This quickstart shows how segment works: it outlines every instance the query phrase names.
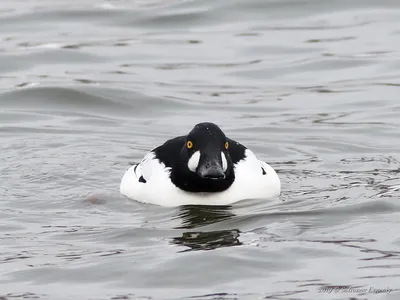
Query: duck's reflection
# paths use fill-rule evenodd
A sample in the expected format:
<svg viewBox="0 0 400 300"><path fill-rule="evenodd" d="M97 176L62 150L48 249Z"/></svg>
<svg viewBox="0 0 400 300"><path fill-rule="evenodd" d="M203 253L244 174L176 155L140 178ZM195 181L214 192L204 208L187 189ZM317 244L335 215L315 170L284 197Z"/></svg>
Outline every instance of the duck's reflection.
<svg viewBox="0 0 400 300"><path fill-rule="evenodd" d="M240 233L239 229L234 229L206 231L208 230L193 230L185 232L184 231L180 237L175 237L172 239L172 243L183 246L189 247L190 248L184 251L199 250L210 250L222 247L228 247L242 244L239 239ZM189 206L183 206L179 208L178 216L182 221L182 225L176 228L179 229L192 229L215 223L233 218L235 215L232 211L232 206L197 206L191 205Z"/></svg>
<svg viewBox="0 0 400 300"><path fill-rule="evenodd" d="M233 218L235 215L232 211L232 206L205 206L188 205L179 207L178 216L182 221L182 225L176 228L189 229L207 225L219 222L225 220Z"/></svg>

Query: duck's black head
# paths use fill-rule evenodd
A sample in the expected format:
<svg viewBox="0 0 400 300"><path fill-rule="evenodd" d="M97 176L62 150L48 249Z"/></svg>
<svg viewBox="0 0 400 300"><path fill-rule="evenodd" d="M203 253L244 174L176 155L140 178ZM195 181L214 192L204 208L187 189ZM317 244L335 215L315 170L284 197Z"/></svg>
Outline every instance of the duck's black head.
<svg viewBox="0 0 400 300"><path fill-rule="evenodd" d="M180 152L179 165L175 167L171 173L171 178L177 186L187 191L196 192L216 192L223 191L230 187L234 180L233 164L229 152L229 140L218 126L212 123L200 123L196 125L184 139L184 144Z"/></svg>

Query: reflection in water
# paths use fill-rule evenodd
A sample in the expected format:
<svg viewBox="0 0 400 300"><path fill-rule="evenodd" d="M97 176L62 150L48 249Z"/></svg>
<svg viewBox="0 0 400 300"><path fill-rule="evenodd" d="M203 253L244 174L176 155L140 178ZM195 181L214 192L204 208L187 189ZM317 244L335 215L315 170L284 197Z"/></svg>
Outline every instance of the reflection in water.
<svg viewBox="0 0 400 300"><path fill-rule="evenodd" d="M178 216L182 219L182 226L178 227L179 228L189 229L219 222L225 220L233 218L236 215L231 211L233 206L204 206L189 205L185 206L181 206L179 210Z"/></svg>
<svg viewBox="0 0 400 300"><path fill-rule="evenodd" d="M182 233L181 237L176 237L172 239L172 243L189 247L189 249L184 251L199 250L212 250L217 248L234 246L243 244L239 241L240 231L237 229L228 229L230 230L206 231L190 231ZM189 206L180 206L178 217L182 219L182 225L176 228L179 229L191 229L233 218L235 215L231 210L232 206L201 206L189 205Z"/></svg>
<svg viewBox="0 0 400 300"><path fill-rule="evenodd" d="M223 247L237 246L242 244L238 239L240 231L238 229L228 230L205 232L184 232L181 237L176 237L171 240L174 244L186 246L190 248L184 251L201 250L212 250Z"/></svg>

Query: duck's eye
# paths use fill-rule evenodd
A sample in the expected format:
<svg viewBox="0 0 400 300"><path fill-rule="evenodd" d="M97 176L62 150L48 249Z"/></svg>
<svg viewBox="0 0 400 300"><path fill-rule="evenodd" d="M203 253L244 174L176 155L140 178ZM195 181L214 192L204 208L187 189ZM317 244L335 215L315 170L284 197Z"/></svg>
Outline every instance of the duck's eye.
<svg viewBox="0 0 400 300"><path fill-rule="evenodd" d="M225 144L225 148L228 149L229 147L229 143L227 141Z"/></svg>
<svg viewBox="0 0 400 300"><path fill-rule="evenodd" d="M192 141L188 141L187 144L187 148L190 149L194 146L193 145Z"/></svg>

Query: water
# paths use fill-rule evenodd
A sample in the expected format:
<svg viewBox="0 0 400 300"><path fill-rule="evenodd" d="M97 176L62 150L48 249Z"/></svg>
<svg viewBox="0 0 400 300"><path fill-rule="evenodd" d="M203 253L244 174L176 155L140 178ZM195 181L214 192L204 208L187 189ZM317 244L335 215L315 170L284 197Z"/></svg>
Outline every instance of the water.
<svg viewBox="0 0 400 300"><path fill-rule="evenodd" d="M399 1L337 0L161 1L9 1L0 3L0 183L0 293L1 299L385 299L398 299L400 295L399 112L400 5ZM268 201L245 201L229 207L188 207L166 208L140 204L121 197L118 190L123 171L153 147L174 136L185 133L200 121L216 121L230 137L243 142L276 169L282 181L282 196Z"/></svg>

